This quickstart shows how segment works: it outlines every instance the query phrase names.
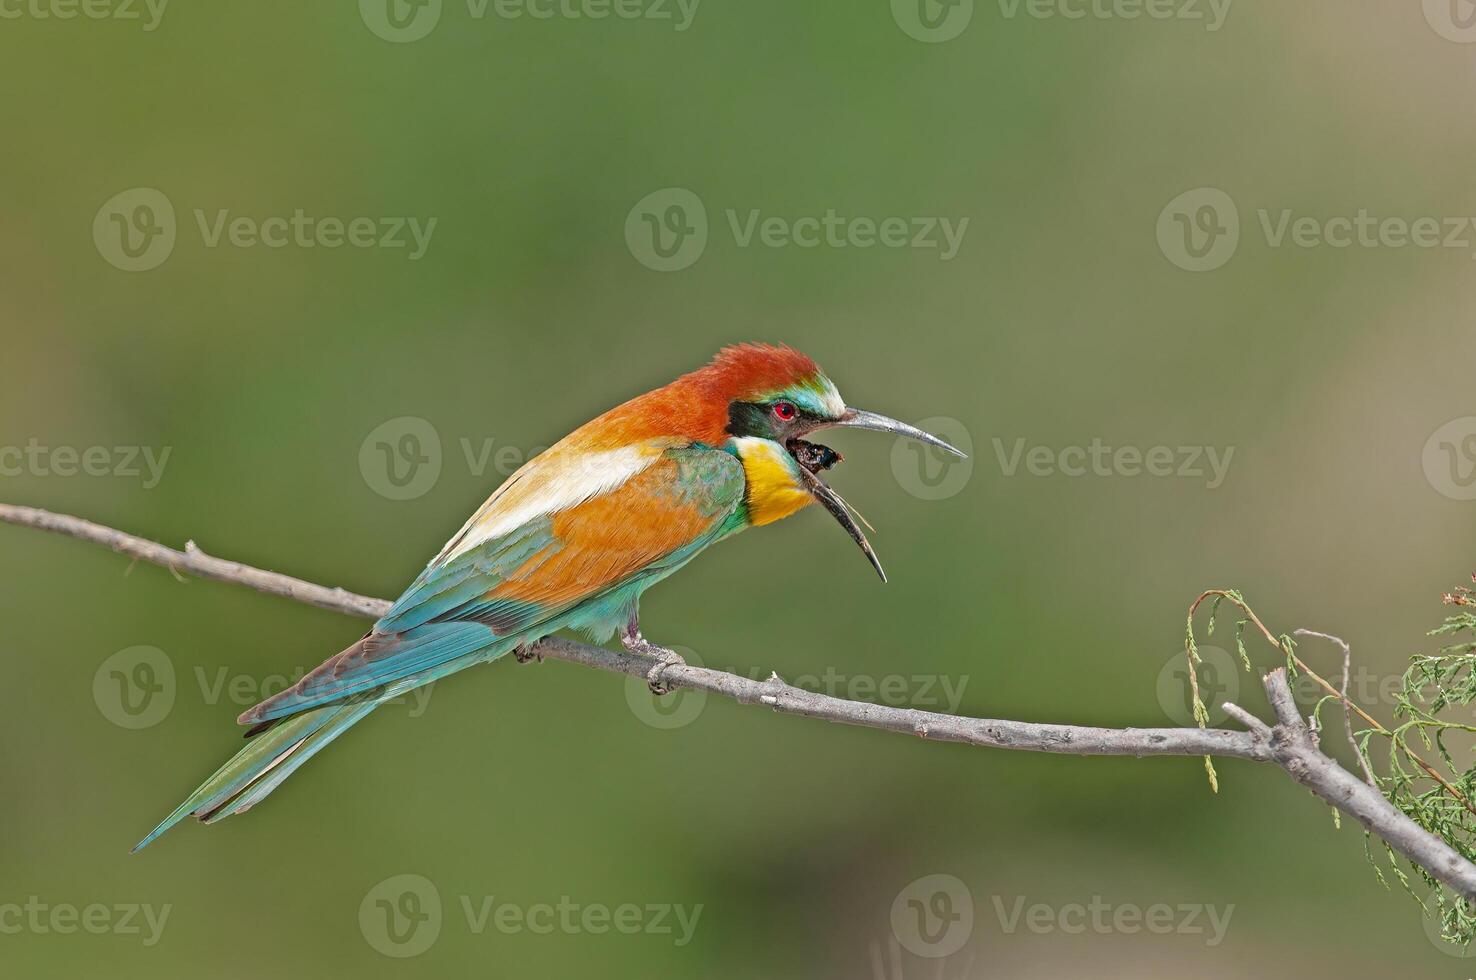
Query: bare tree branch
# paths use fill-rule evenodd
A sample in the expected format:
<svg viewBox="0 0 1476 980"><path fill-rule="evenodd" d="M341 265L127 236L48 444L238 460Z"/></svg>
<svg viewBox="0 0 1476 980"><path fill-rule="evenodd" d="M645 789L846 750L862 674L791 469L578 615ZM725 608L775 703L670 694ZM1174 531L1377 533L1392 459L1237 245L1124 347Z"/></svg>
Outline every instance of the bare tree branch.
<svg viewBox="0 0 1476 980"><path fill-rule="evenodd" d="M1401 854L1468 899L1476 899L1476 867L1392 806L1383 796L1320 751L1297 711L1282 668L1265 675L1266 690L1279 724L1271 728L1233 703L1224 707L1250 731L1190 728L1113 729L964 717L841 699L793 687L775 675L762 682L703 667L678 665L667 668L662 679L670 686L706 691L783 713L985 747L1076 755L1157 756L1221 756L1275 764L1331 805L1355 818ZM96 523L35 508L0 504L0 521L61 533L179 572L239 584L337 612L367 618L381 617L391 603L209 556L190 542L182 552ZM538 655L642 678L658 663L654 657L602 648L557 637L546 637L527 651Z"/></svg>
<svg viewBox="0 0 1476 980"><path fill-rule="evenodd" d="M1444 841L1426 832L1393 806L1377 789L1362 781L1316 748L1308 728L1299 717L1284 668L1276 668L1263 677L1267 695L1278 722L1270 742L1273 762L1322 799L1355 819L1387 842L1395 850L1470 900L1476 896L1476 868Z"/></svg>
<svg viewBox="0 0 1476 980"><path fill-rule="evenodd" d="M340 588L331 589L277 573L262 570L206 555L190 540L182 552L84 519L23 506L0 504L0 521L52 531L107 547L116 552L177 571L187 571L204 578L246 585L257 590L344 614L377 619L390 607L388 602L354 594Z"/></svg>

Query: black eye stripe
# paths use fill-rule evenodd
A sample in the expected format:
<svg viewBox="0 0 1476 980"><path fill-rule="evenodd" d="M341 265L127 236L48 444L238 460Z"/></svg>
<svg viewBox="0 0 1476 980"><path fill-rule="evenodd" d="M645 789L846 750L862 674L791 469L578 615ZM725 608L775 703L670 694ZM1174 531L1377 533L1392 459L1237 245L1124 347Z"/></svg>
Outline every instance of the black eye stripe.
<svg viewBox="0 0 1476 980"><path fill-rule="evenodd" d="M756 403L739 401L733 401L729 407L729 422L727 430L730 435L741 437L763 435L769 426L767 407Z"/></svg>
<svg viewBox="0 0 1476 980"><path fill-rule="evenodd" d="M781 399L795 407L795 413L787 419L780 419L772 407L779 401L761 403L757 402L733 401L729 406L727 431L729 435L741 437L745 436L772 437L775 425L781 422L787 426L799 422L824 422L823 417L804 408L787 399Z"/></svg>

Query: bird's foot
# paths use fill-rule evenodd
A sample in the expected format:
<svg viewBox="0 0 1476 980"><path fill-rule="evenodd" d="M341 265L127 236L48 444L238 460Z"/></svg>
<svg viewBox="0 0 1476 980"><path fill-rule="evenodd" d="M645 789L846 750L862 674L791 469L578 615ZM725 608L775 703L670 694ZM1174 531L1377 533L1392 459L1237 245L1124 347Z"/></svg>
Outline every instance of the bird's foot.
<svg viewBox="0 0 1476 980"><path fill-rule="evenodd" d="M673 689L662 680L666 670L674 666L685 666L685 660L673 650L657 645L644 638L640 632L637 621L633 618L621 632L621 643L628 652L656 658L658 662L648 672L646 676L649 688L653 694L659 696L669 693Z"/></svg>
<svg viewBox="0 0 1476 980"><path fill-rule="evenodd" d="M517 645L512 651L516 661L520 664L525 664L534 660L541 663L544 659L541 653L537 651L536 644Z"/></svg>
<svg viewBox="0 0 1476 980"><path fill-rule="evenodd" d="M654 695L660 696L669 693L673 689L662 680L666 670L674 666L685 666L686 662L680 655L669 649L652 645L648 653L659 658L659 662L648 671L647 676L648 687Z"/></svg>

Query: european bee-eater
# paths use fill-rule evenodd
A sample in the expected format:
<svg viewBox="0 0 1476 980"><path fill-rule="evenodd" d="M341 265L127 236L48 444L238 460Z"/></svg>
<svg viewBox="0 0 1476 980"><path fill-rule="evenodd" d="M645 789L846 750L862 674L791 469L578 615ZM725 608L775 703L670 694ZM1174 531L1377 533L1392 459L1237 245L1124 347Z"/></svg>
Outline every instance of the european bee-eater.
<svg viewBox="0 0 1476 980"><path fill-rule="evenodd" d="M252 727L248 743L133 849L140 849L189 814L208 824L253 807L318 751L384 702L454 672L522 650L559 629L580 628L602 643L618 630L625 648L657 657L648 681L661 694L661 672L681 658L641 637L637 609L641 594L715 542L751 526L773 523L817 500L846 529L885 581L880 564L844 501L817 475L841 458L831 449L804 441L804 435L825 427L844 426L894 432L963 456L937 437L888 417L846 406L834 384L810 358L788 347L746 344L724 348L709 364L592 419L528 462L497 488L367 634L286 689L240 714L238 722Z"/></svg>

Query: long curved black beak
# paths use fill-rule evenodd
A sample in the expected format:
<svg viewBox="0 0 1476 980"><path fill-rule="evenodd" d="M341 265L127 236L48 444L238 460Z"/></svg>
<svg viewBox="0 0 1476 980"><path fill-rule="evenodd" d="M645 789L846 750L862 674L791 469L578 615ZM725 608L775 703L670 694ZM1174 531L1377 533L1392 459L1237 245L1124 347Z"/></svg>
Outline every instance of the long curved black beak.
<svg viewBox="0 0 1476 980"><path fill-rule="evenodd" d="M803 466L799 466L801 477L807 489L843 527L861 549L884 583L887 581L887 577L876 555L864 533L854 520L846 503L832 488Z"/></svg>
<svg viewBox="0 0 1476 980"><path fill-rule="evenodd" d="M824 422L820 427L849 427L879 431L908 437L928 445L936 447L961 458L966 458L966 454L938 437L895 419L873 412L847 407L846 412L837 420Z"/></svg>
<svg viewBox="0 0 1476 980"><path fill-rule="evenodd" d="M948 452L960 458L966 458L966 454L938 437L898 420L873 412L848 407L838 419L824 421L813 428L848 427L874 430L907 437ZM888 580L875 553L865 535L857 524L844 500L804 464L799 466L804 484L809 491L841 525L861 549L884 583Z"/></svg>

